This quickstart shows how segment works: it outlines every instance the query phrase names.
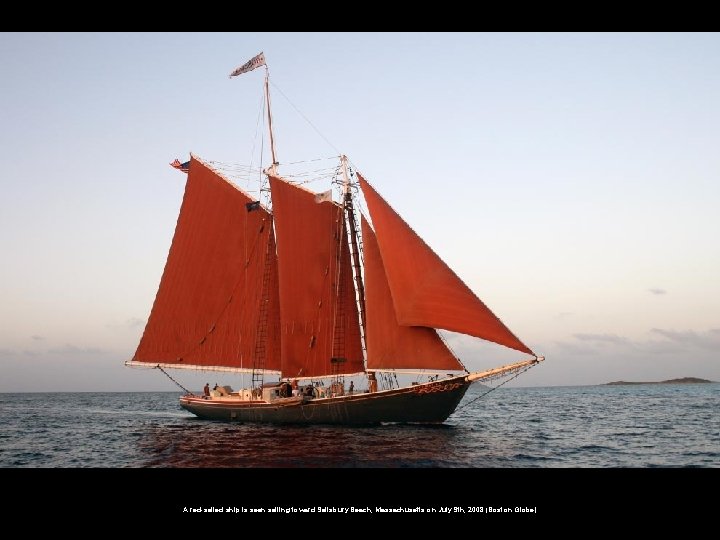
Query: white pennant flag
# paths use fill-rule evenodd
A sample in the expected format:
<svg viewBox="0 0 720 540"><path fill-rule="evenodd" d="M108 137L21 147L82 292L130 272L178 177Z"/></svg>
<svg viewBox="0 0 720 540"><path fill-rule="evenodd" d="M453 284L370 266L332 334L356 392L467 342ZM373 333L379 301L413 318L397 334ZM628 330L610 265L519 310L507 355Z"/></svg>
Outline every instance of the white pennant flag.
<svg viewBox="0 0 720 540"><path fill-rule="evenodd" d="M230 78L240 75L253 70L263 65L266 65L265 60L264 53L262 52L241 66L237 68L230 74Z"/></svg>
<svg viewBox="0 0 720 540"><path fill-rule="evenodd" d="M316 203L320 203L328 201L332 202L332 190L329 190L322 193L315 194L314 199Z"/></svg>

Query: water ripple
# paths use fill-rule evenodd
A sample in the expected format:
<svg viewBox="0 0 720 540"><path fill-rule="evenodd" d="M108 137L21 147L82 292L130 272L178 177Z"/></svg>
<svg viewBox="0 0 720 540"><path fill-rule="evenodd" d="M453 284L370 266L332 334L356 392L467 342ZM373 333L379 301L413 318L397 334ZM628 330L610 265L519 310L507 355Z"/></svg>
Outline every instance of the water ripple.
<svg viewBox="0 0 720 540"><path fill-rule="evenodd" d="M458 411L442 426L384 425L373 427L279 426L202 421L180 410L175 393L0 394L0 467L290 467L333 468L585 467L720 467L720 384L697 385L609 386L552 388L502 388ZM465 403L475 398L482 389L473 387L465 397Z"/></svg>

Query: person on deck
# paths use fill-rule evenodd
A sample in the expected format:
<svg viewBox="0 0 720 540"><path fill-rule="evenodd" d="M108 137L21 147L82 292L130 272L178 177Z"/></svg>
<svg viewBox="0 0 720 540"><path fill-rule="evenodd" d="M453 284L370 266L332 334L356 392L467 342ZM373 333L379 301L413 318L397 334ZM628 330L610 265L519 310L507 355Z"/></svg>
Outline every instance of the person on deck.
<svg viewBox="0 0 720 540"><path fill-rule="evenodd" d="M370 372L368 375L369 388L369 392L372 393L377 392L377 382L376 377L374 372Z"/></svg>
<svg viewBox="0 0 720 540"><path fill-rule="evenodd" d="M205 383L207 384L204 387L204 397L208 398L210 396L210 392L209 383Z"/></svg>

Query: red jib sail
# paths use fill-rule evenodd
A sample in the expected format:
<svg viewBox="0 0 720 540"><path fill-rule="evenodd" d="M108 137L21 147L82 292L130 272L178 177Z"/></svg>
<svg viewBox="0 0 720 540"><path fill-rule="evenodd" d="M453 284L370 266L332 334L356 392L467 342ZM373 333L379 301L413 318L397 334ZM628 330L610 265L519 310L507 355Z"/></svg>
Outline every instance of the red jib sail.
<svg viewBox="0 0 720 540"><path fill-rule="evenodd" d="M419 326L402 326L398 324L380 252L375 235L363 216L362 219L363 251L364 260L367 325L366 345L367 349L367 369L414 369L459 370L464 369L440 338L435 329Z"/></svg>
<svg viewBox="0 0 720 540"><path fill-rule="evenodd" d="M275 220L279 275L282 375L291 378L313 377L343 373L364 372L362 351L349 251L343 224L343 209L332 201L317 202L314 193L270 175L270 182Z"/></svg>
<svg viewBox="0 0 720 540"><path fill-rule="evenodd" d="M244 192L196 158L192 157L182 205L174 236L158 292L146 328L132 361L186 367L250 370L257 366L267 370L280 371L277 275L277 260L274 247L272 216Z"/></svg>
<svg viewBox="0 0 720 540"><path fill-rule="evenodd" d="M367 181L358 175L362 189L373 223L398 322L405 326L422 326L449 330L477 337L534 355L532 351L517 338L467 286L401 218Z"/></svg>

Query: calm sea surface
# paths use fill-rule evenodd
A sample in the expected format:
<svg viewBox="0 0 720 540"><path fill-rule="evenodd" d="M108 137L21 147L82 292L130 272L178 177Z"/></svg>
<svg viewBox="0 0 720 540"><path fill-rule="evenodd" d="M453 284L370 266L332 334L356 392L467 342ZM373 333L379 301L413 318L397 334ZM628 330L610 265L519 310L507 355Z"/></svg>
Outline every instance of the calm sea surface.
<svg viewBox="0 0 720 540"><path fill-rule="evenodd" d="M511 467L515 468L544 467L720 467L720 384L711 384L529 388L501 388L453 414L444 425L431 427L398 425L355 428L327 426L278 427L269 425L237 424L200 420L180 409L177 393L46 393L0 394L0 468L34 467L386 467ZM474 384L460 406L477 397L485 388ZM293 444L277 444L280 439Z"/></svg>

